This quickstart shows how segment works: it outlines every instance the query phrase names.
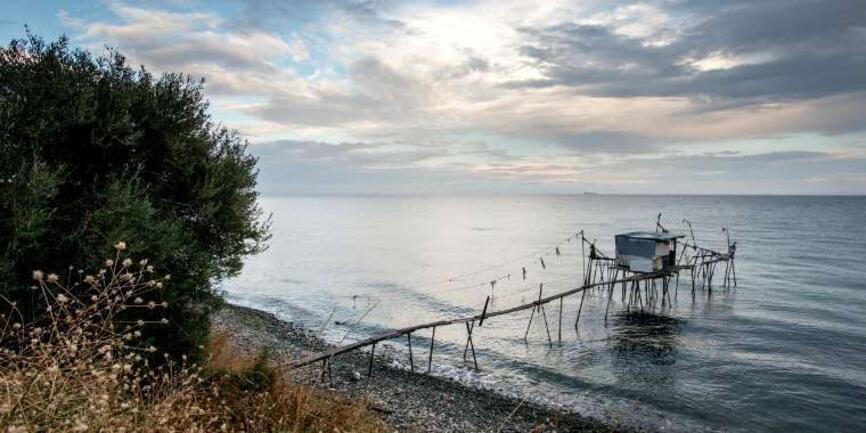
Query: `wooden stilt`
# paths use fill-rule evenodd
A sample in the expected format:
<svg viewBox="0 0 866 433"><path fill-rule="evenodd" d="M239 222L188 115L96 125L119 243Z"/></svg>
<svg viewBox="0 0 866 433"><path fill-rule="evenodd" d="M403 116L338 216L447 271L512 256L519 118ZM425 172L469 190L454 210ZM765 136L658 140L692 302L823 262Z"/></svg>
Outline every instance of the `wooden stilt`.
<svg viewBox="0 0 866 433"><path fill-rule="evenodd" d="M465 342L463 357L464 361L466 360L471 341L471 334L472 330L474 327L474 321L470 322L465 322L467 327L468 335L466 343Z"/></svg>
<svg viewBox="0 0 866 433"><path fill-rule="evenodd" d="M408 345L409 351L410 369L413 373L414 371L414 362L412 348L412 338L411 340L412 332L408 333L407 334Z"/></svg>
<svg viewBox="0 0 866 433"><path fill-rule="evenodd" d="M544 306L542 302L543 292L543 283L539 283L539 291L538 306L543 318L547 335L548 337L549 344L552 348L552 340L546 316L546 312Z"/></svg>
<svg viewBox="0 0 866 433"><path fill-rule="evenodd" d="M320 374L319 383L322 383L324 380L326 372L328 361L327 357L326 359L323 359Z"/></svg>
<svg viewBox="0 0 866 433"><path fill-rule="evenodd" d="M733 272L734 276L734 287L737 287L737 262L733 260L735 259L731 256L731 271Z"/></svg>
<svg viewBox="0 0 866 433"><path fill-rule="evenodd" d="M563 304L564 298L560 298L559 314L558 327L558 343L561 347L562 343L562 322L563 308Z"/></svg>
<svg viewBox="0 0 866 433"><path fill-rule="evenodd" d="M427 373L429 374L431 370L432 366L432 358L434 346L436 329L435 325L432 329L432 332L429 352L428 355L428 366Z"/></svg>
<svg viewBox="0 0 866 433"><path fill-rule="evenodd" d="M575 330L578 331L578 325L582 309L583 302L586 295L586 290L584 290L581 296L579 307L577 314L577 317L575 323Z"/></svg>
<svg viewBox="0 0 866 433"><path fill-rule="evenodd" d="M608 313L610 306L612 298L613 292L612 288L609 293L608 300L606 307L605 314L605 324L607 324Z"/></svg>
<svg viewBox="0 0 866 433"><path fill-rule="evenodd" d="M549 343L549 346L552 347L553 345L551 336L549 328L545 310L543 305L540 305L541 312L542 314Z"/></svg>
<svg viewBox="0 0 866 433"><path fill-rule="evenodd" d="M532 321L534 317L534 316L537 306L533 306L527 327L525 332L524 339L525 342L528 342L528 334L530 330Z"/></svg>
<svg viewBox="0 0 866 433"><path fill-rule="evenodd" d="M483 323L486 316L488 305L490 300L490 296L488 296L485 301L480 320L479 322L479 326L483 326Z"/></svg>
<svg viewBox="0 0 866 433"><path fill-rule="evenodd" d="M468 335L467 340L469 346L471 350L473 361L476 371L479 370L476 356L474 347L474 343L472 337L472 331L474 327L474 321L471 326L469 322L465 323Z"/></svg>
<svg viewBox="0 0 866 433"><path fill-rule="evenodd" d="M375 348L376 344L374 342L371 346L371 350L370 355L368 370L368 377L372 377L373 365Z"/></svg>

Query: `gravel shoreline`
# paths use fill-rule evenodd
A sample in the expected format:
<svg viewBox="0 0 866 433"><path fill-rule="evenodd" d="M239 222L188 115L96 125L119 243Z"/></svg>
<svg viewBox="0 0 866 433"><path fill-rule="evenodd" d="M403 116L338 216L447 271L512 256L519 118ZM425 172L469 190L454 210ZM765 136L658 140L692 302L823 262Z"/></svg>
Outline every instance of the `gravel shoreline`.
<svg viewBox="0 0 866 433"><path fill-rule="evenodd" d="M367 378L368 354L355 352L341 355L332 367L332 381L319 382L320 367L314 366L301 369L296 373L298 381L331 389L352 400L365 400L394 431L401 432L573 432L616 432L629 430L615 425L608 425L565 411L544 407L487 391L474 389L454 381L411 372L390 366L388 355L377 352L373 377ZM295 326L269 313L241 306L227 305L213 319L213 328L231 333L233 345L239 350L253 352L266 346L276 362L293 359L314 349L319 350L327 346L310 331Z"/></svg>

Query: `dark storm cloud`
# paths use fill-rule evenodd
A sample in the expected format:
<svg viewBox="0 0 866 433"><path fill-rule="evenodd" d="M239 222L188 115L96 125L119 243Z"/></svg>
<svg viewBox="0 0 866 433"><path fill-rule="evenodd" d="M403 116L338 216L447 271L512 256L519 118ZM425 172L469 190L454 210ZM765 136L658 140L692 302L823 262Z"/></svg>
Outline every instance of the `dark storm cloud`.
<svg viewBox="0 0 866 433"><path fill-rule="evenodd" d="M780 1L782 2L717 3L712 8L707 2L665 3L660 4L670 15L697 15L697 22L679 30L679 37L671 44L653 44L651 40L617 34L612 27L571 23L541 28L521 29L532 42L522 47L522 54L535 61L545 73L546 78L511 85L544 87L558 85L579 88L582 93L597 96L629 97L646 96L701 96L757 102L808 99L866 90L866 5L861 1ZM698 70L687 63L714 55L730 57L763 56L767 59L724 69Z"/></svg>

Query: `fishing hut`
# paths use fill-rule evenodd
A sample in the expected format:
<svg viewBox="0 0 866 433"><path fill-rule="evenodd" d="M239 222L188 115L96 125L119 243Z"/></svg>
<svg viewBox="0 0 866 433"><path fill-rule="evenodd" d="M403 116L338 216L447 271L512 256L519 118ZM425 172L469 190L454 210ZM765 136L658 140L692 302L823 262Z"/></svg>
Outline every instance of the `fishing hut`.
<svg viewBox="0 0 866 433"><path fill-rule="evenodd" d="M646 273L675 270L676 262L677 240L684 237L684 235L675 235L668 233L636 231L615 235L615 262L616 266L627 269L631 272L641 272Z"/></svg>

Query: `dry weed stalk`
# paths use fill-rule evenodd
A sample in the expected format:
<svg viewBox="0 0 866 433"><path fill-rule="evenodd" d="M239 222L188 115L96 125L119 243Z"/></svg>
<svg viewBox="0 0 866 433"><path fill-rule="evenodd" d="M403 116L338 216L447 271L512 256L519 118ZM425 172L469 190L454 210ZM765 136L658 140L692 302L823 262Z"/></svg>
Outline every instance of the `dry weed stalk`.
<svg viewBox="0 0 866 433"><path fill-rule="evenodd" d="M158 364L157 342L142 342L144 327L168 325L158 314L168 305L160 299L160 290L171 276L156 277L152 266L145 260L134 261L126 252L126 243L115 244L116 253L95 275L69 269L66 278L37 270L33 272L33 293L43 301L44 311L34 319L26 322L15 304L10 302L10 313L0 315L0 431L9 433L40 432L212 432L216 431L261 432L350 431L381 432L385 427L358 404L352 405L316 391L294 386L282 377L276 377L265 359L246 361L225 352L229 345L211 347L215 352L208 369L163 355ZM233 360L234 368L221 369L226 360Z"/></svg>

